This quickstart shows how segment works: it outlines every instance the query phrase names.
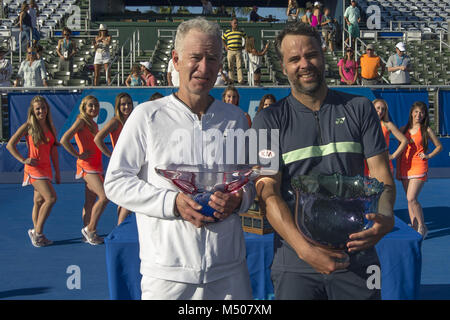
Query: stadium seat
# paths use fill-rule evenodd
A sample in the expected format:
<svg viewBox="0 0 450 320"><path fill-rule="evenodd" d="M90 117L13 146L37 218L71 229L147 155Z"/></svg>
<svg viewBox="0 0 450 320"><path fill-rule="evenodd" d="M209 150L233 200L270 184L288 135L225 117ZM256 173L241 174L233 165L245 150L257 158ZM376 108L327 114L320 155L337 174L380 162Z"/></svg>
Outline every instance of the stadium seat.
<svg viewBox="0 0 450 320"><path fill-rule="evenodd" d="M64 84L63 80L55 79L49 79L46 81L48 86L51 87L63 87L64 85Z"/></svg>

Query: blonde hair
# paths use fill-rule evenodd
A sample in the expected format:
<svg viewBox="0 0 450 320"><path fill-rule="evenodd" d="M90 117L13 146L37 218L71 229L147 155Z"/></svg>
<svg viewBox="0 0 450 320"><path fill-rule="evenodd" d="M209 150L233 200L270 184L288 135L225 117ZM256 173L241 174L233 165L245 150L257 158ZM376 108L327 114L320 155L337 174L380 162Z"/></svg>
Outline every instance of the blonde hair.
<svg viewBox="0 0 450 320"><path fill-rule="evenodd" d="M255 38L253 36L249 36L246 40L245 45L245 49L248 53L252 53L253 50L256 50L255 45Z"/></svg>
<svg viewBox="0 0 450 320"><path fill-rule="evenodd" d="M381 120L385 122L389 122L390 121L389 119L388 110L388 106L387 102L383 99L378 98L378 99L373 100L372 102L375 107L376 102L377 103L380 102L384 104L386 108L386 112L384 114L382 119Z"/></svg>
<svg viewBox="0 0 450 320"><path fill-rule="evenodd" d="M38 121L34 112L34 103L41 103L45 105L47 109L46 122L47 125L56 140L56 134L52 119L49 105L45 98L41 96L35 96L31 101L28 109L27 116L28 131L27 132L32 138L33 142L36 147L39 147L40 144L44 144L48 142L43 129L40 125Z"/></svg>
<svg viewBox="0 0 450 320"><path fill-rule="evenodd" d="M91 117L86 114L86 106L88 102L88 101L93 99L97 101L97 103L99 103L97 98L96 97L92 95L88 95L82 99L79 109L80 113L78 117L82 120L84 121L91 133L96 134L98 130L97 129L94 122Z"/></svg>

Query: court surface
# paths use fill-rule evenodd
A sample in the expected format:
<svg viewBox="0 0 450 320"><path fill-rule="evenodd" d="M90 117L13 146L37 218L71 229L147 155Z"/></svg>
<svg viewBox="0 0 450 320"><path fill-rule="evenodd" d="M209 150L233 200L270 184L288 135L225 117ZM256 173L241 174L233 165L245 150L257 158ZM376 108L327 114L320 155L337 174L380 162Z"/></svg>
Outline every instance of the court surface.
<svg viewBox="0 0 450 320"><path fill-rule="evenodd" d="M32 227L31 217L33 190L31 186L25 188L18 184L0 184L0 244L0 299L27 300L61 299L66 300L105 300L109 299L105 257L105 245L93 246L82 242L81 230L82 226L81 213L84 195L84 185L79 183L55 185L58 199L46 224L44 232L48 238L55 242L52 246L41 248L32 247L26 231ZM430 179L425 185L420 195L419 200L424 209L426 223L430 231L428 237L423 243L422 249L423 257L420 299L450 299L450 194L450 179ZM117 222L116 206L110 202L101 218L98 227L98 232L102 237L112 231ZM408 222L407 202L401 185L397 183L397 199L395 207L395 215Z"/></svg>

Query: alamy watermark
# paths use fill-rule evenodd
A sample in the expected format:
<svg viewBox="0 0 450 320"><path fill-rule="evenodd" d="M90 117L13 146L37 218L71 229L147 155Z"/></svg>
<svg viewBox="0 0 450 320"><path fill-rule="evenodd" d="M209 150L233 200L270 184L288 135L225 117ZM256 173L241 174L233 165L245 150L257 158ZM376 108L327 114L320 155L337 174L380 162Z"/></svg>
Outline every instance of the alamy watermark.
<svg viewBox="0 0 450 320"><path fill-rule="evenodd" d="M79 266L75 265L71 265L67 267L66 272L66 273L71 275L66 279L66 285L67 289L72 290L76 289L79 290L81 289L81 269Z"/></svg>
<svg viewBox="0 0 450 320"><path fill-rule="evenodd" d="M240 165L244 164L253 165L258 165L270 172L277 172L279 168L280 156L278 148L279 140L279 130L255 129L251 128L244 131L243 129L224 129L223 131L213 128L206 130L189 130L181 128L175 129L167 140L168 145L172 151L172 157L171 161L174 163L201 163L223 165Z"/></svg>

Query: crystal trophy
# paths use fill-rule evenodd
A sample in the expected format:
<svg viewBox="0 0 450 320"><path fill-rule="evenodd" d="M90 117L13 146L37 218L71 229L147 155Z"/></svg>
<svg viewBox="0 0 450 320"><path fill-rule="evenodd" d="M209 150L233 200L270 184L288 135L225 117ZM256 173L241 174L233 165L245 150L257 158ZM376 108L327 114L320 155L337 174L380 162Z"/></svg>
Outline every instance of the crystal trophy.
<svg viewBox="0 0 450 320"><path fill-rule="evenodd" d="M295 214L295 219L297 227L307 240L315 244L331 249L344 250L349 239L349 235L371 227L371 222L364 217L368 213L377 213L379 198L384 188L384 184L373 178L358 176L350 177L339 174L327 175L300 175L292 178L292 186L296 193Z"/></svg>
<svg viewBox="0 0 450 320"><path fill-rule="evenodd" d="M157 174L170 181L180 190L185 193L191 195L192 199L201 205L202 209L199 212L206 216L212 217L216 219L214 215L215 210L208 205L209 200L212 194L217 191L225 193L230 193L240 189L249 182L257 178L260 174L260 170L257 166L253 167L248 165L196 165L171 164L167 165L160 165L154 168Z"/></svg>

